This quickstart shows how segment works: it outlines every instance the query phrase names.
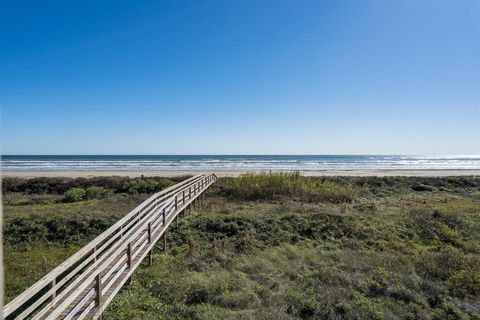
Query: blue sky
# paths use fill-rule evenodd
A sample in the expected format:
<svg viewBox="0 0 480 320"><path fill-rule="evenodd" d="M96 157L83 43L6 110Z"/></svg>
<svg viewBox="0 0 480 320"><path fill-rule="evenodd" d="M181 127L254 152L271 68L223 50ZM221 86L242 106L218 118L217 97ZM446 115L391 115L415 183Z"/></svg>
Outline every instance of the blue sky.
<svg viewBox="0 0 480 320"><path fill-rule="evenodd" d="M389 0L287 1L277 0L203 1L168 0L162 1L1 1L0 20L1 50L1 143L4 154L480 154L480 0Z"/></svg>

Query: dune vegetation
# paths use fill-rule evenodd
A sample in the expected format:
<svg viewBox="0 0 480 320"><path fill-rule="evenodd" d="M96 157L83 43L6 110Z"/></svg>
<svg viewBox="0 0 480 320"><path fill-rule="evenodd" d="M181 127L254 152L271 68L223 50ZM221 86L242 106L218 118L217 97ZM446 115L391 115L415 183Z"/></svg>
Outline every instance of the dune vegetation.
<svg viewBox="0 0 480 320"><path fill-rule="evenodd" d="M443 319L480 319L480 177L425 178L391 177L303 177L297 174L279 174L249 174L236 178L221 178L214 185L205 205L183 219L168 232L168 252L155 252L152 266L142 266L135 274L132 284L123 289L106 311L104 319ZM16 179L4 181L6 296L8 301L152 193L178 181L166 179L95 178L91 179L24 180Z"/></svg>

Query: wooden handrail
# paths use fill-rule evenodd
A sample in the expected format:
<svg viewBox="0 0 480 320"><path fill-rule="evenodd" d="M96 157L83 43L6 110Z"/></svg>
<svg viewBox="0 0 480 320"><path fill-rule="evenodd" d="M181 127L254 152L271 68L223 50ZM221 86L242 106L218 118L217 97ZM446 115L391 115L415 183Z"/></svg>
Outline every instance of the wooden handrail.
<svg viewBox="0 0 480 320"><path fill-rule="evenodd" d="M69 310L70 305L89 287L95 288L99 276L103 271L105 279L100 278L100 288L110 288L114 282L125 270L116 270L119 266L123 266L122 258L126 249L124 244L128 243L131 247L131 258L136 259L140 253L141 260L150 251L174 218L189 205L216 180L216 176L212 174L199 174L153 195L57 267L5 306L3 311L6 318L11 315L18 319L34 316L33 320L46 318L53 319ZM84 311L90 307L91 290L67 313L83 311L79 316L87 316L90 311ZM97 305L96 311L103 310L113 296ZM166 222L162 216L164 211L166 215ZM82 300L90 305L81 305ZM123 277L120 286L126 281ZM188 189L189 198L185 196ZM141 251L147 247L148 252ZM146 232L148 226L151 232ZM136 267L126 273L134 271ZM72 314L71 317L79 318Z"/></svg>
<svg viewBox="0 0 480 320"><path fill-rule="evenodd" d="M193 181L196 181L201 178L202 174L193 177L173 186L163 190L151 196L121 219L77 252L35 283L29 288L10 302L4 307L4 318L11 314L14 310L26 302L62 274L73 266L94 248L104 240L110 236L112 236L117 232L119 228L146 207L157 199L172 192L178 188ZM58 288L63 283L59 283L55 286Z"/></svg>

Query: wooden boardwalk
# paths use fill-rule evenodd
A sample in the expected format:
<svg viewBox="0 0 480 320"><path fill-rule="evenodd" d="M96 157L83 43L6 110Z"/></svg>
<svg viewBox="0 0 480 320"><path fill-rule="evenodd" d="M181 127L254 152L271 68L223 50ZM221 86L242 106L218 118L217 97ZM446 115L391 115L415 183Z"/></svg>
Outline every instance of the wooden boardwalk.
<svg viewBox="0 0 480 320"><path fill-rule="evenodd" d="M177 223L180 216L191 206L204 199L206 191L217 178L214 174L200 174L153 195L100 235L29 288L5 306L3 311L5 319L98 319L108 305L126 282L130 280L133 273L143 260L151 263L153 249L161 242L161 248L166 249L166 232L170 224Z"/></svg>

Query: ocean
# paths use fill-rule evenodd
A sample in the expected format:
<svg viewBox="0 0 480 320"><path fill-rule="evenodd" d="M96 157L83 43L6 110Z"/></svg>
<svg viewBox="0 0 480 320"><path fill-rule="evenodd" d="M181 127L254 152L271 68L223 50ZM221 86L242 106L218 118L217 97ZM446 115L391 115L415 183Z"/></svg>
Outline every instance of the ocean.
<svg viewBox="0 0 480 320"><path fill-rule="evenodd" d="M312 171L317 170L386 170L473 169L480 170L480 155L470 156L422 156L390 155L4 155L2 159L2 170L7 171L162 171L182 171L187 170L210 171L234 171L285 170Z"/></svg>

